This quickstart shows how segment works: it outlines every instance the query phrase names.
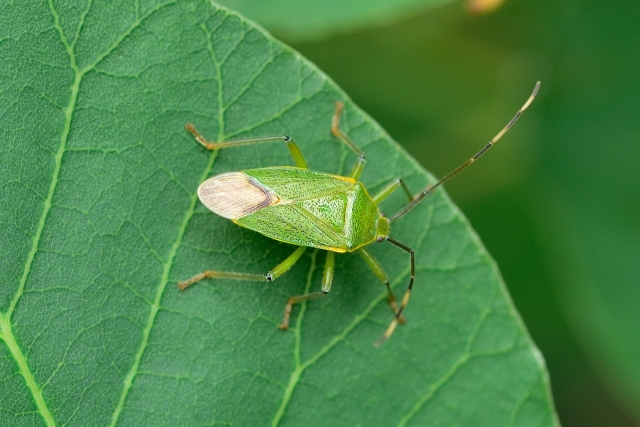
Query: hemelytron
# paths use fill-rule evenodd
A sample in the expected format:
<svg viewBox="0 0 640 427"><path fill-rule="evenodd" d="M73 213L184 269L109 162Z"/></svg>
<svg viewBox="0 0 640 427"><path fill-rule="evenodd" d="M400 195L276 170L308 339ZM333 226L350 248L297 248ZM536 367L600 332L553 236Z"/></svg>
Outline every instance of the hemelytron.
<svg viewBox="0 0 640 427"><path fill-rule="evenodd" d="M286 304L280 329L287 330L293 304L327 295L330 291L335 265L335 253L358 252L387 290L389 303L394 315L387 329L375 345L379 346L389 338L399 323L405 322L402 315L411 295L415 273L414 250L391 237L391 224L406 214L436 189L482 156L506 133L535 98L540 86L538 81L530 97L501 131L472 157L438 181L414 196L400 178L394 180L372 197L359 180L366 162L364 153L339 129L339 125L343 104L338 101L331 125L331 133L350 148L359 157L348 177L310 170L296 143L289 136L280 136L222 142L209 142L189 123L186 128L202 146L209 150L278 141L284 141L297 167L280 166L224 173L207 179L198 188L199 199L209 209L241 226L258 232L275 240L299 246L290 256L266 274L258 274L207 270L179 284L181 290L205 278L220 278L259 281L273 281L290 269L299 259L308 247L317 248L327 251L321 287L321 291L290 297ZM387 241L410 255L410 277L408 287L398 308L388 277L378 262L365 248L370 243ZM400 187L406 195L409 203L388 218L377 208L381 202Z"/></svg>

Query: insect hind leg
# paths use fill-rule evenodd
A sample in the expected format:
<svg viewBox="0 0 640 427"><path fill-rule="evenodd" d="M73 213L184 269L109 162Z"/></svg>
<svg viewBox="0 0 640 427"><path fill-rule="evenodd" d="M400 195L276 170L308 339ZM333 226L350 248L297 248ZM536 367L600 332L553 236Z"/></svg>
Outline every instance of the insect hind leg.
<svg viewBox="0 0 640 427"><path fill-rule="evenodd" d="M365 248L360 248L358 252L378 279L379 279L386 288L388 296L387 299L390 307L395 315L398 311L396 300L397 301L395 296L390 286L388 277L379 263ZM398 319L398 323L403 324L407 321L401 315Z"/></svg>
<svg viewBox="0 0 640 427"><path fill-rule="evenodd" d="M285 307L283 321L279 326L280 329L287 330L289 326L291 312L294 305L305 301L322 297L328 294L330 290L333 278L335 267L335 253L331 251L327 251L327 256L324 269L322 283L322 287L320 292L315 292L296 296L289 298Z"/></svg>
<svg viewBox="0 0 640 427"><path fill-rule="evenodd" d="M410 278L408 287L403 297L401 304L399 308L384 334L374 345L377 347L381 346L393 333L395 329L400 322L399 320L410 298L415 276L415 265L414 250L402 243L390 237L387 237L387 241L410 254Z"/></svg>
<svg viewBox="0 0 640 427"><path fill-rule="evenodd" d="M184 290L195 283L208 278L217 278L241 280L254 281L273 281L290 269L299 259L308 247L300 247L283 261L265 275L248 273L227 272L208 270L198 274L187 280L178 283L179 290Z"/></svg>

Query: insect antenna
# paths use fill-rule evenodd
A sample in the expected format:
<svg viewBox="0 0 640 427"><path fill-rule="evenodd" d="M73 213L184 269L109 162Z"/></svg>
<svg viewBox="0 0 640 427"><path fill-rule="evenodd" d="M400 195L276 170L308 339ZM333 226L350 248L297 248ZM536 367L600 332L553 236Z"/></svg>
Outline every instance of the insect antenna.
<svg viewBox="0 0 640 427"><path fill-rule="evenodd" d="M499 133L479 151L475 155L446 175L433 185L429 186L424 190L411 202L394 215L390 217L390 221L394 221L403 216L417 205L426 197L432 193L435 189L443 184L477 160L495 144L513 125L533 101L538 92L541 83L538 80L531 95L521 108L517 112L515 115Z"/></svg>

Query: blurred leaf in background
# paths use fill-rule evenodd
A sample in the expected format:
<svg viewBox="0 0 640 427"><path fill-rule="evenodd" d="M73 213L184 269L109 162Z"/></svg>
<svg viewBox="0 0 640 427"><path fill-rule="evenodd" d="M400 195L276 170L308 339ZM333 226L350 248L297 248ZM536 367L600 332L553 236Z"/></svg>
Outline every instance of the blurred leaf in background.
<svg viewBox="0 0 640 427"><path fill-rule="evenodd" d="M335 32L351 31L372 25L376 26L390 23L424 10L452 2L453 0L293 0L221 0L219 3L237 11L251 19L255 20L278 35L286 37L290 41L299 41L314 39L321 39Z"/></svg>
<svg viewBox="0 0 640 427"><path fill-rule="evenodd" d="M627 0L611 5L602 2L569 0L529 2L514 0L507 2L493 14L475 17L464 14L460 3L433 10L385 28L372 29L315 42L299 43L292 39L294 46L324 69L423 164L441 176L471 154L503 125L538 78L543 82L540 98L500 147L491 152L492 160L474 164L473 177L460 177L447 186L499 262L515 300L534 337L548 359L561 418L565 425L637 425L640 418L640 324L640 107L639 55L640 43L640 2ZM273 23L271 30L286 35L284 27Z"/></svg>

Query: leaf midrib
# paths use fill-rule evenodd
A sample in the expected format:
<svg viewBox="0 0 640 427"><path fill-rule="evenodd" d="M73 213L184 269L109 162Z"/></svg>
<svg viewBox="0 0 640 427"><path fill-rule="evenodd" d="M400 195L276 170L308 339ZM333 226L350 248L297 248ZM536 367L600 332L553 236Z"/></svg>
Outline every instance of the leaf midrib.
<svg viewBox="0 0 640 427"><path fill-rule="evenodd" d="M46 221L52 205L53 196L57 187L64 152L65 152L71 125L71 121L77 100L80 83L84 74L78 67L72 46L67 41L59 21L59 16L51 0L49 0L49 6L54 19L54 26L58 32L61 40L69 55L70 65L74 72L74 79L68 104L65 110L65 124L60 139L60 144L56 153L54 170L48 192L33 240L17 290L6 312L0 316L0 328L2 332L1 336L16 361L27 386L33 397L37 408L43 419L48 426L56 426L55 421L42 395L42 390L38 385L32 372L13 332L11 320L14 311L24 292L25 285L38 249Z"/></svg>
<svg viewBox="0 0 640 427"><path fill-rule="evenodd" d="M164 264L162 277L153 303L151 307L147 324L143 332L143 338L137 352L132 366L124 380L124 386L116 408L113 413L110 427L115 427L123 410L126 399L133 383L134 378L138 374L141 361L147 346L149 337L159 310L161 300L169 280L169 274L188 225L194 213L198 198L194 191L190 197L190 204L185 214L176 239L173 244L167 260ZM211 35L202 23L200 27L205 34L208 49L216 72L216 79L218 83L218 131L217 140L225 140L225 135L223 96L223 88L220 63L216 58L214 50L210 40ZM199 182L204 181L212 171L219 150L215 150L210 154L207 166L199 178Z"/></svg>
<svg viewBox="0 0 640 427"><path fill-rule="evenodd" d="M144 353L147 347L148 341L158 313L160 309L161 300L169 280L169 274L185 233L188 225L193 215L198 199L195 193L190 196L190 204L181 224L177 237L172 246L166 262L164 263L162 276L153 302L151 307L147 324L143 331L141 343L137 352L132 366L124 380L123 390L120 396L117 406L112 415L111 427L116 425L124 407L125 402L134 380L139 371L139 367ZM213 168L217 154L216 150L210 155L208 164L200 178L200 182L205 180Z"/></svg>

